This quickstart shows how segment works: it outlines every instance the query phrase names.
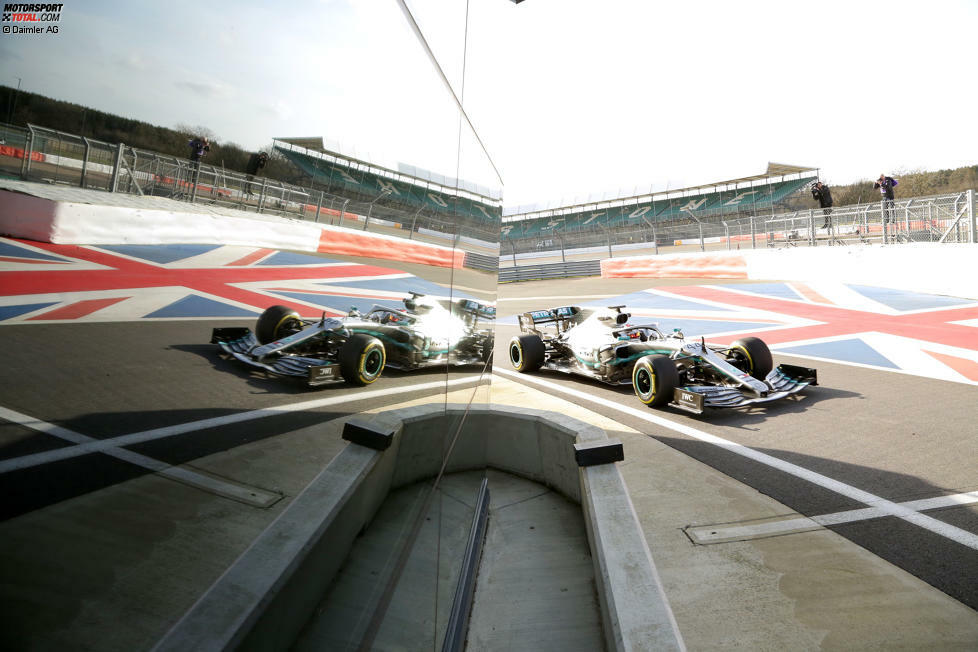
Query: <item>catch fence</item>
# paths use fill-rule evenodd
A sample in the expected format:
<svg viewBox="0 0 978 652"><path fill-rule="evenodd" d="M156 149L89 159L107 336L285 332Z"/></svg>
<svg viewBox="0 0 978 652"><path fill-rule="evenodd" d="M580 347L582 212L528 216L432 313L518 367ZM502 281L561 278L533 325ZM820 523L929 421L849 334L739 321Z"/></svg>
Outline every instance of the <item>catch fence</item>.
<svg viewBox="0 0 978 652"><path fill-rule="evenodd" d="M165 197L197 204L215 205L379 232L386 231L446 244L472 241L490 247L499 238L490 225L448 222L417 211L409 211L391 204L383 191L370 200L355 200L261 176L245 174L209 164L117 143L111 143L34 125L23 129L5 125L0 128L0 174L24 180L63 184L112 192Z"/></svg>
<svg viewBox="0 0 978 652"><path fill-rule="evenodd" d="M579 255L589 251L596 257L614 257L616 250L621 255L632 255L638 247L658 254L664 248L670 251L809 246L847 246L857 244L897 244L915 242L956 243L978 243L977 213L975 190L956 193L836 207L828 213L815 209L770 215L721 219L702 217L688 211L685 219L657 223L647 220L637 225L611 228L598 224L589 231L563 232L556 229L534 238L502 238L500 256L524 259L523 264L533 264L536 257Z"/></svg>

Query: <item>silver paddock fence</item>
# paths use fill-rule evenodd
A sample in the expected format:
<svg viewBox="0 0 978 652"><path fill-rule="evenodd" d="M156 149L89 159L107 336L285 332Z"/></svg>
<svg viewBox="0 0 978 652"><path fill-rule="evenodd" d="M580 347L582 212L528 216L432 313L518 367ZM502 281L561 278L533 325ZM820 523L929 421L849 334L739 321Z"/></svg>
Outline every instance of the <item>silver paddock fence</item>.
<svg viewBox="0 0 978 652"><path fill-rule="evenodd" d="M846 246L871 243L888 245L916 242L952 243L978 243L976 195L974 189L957 193L835 207L829 213L816 209L770 215L720 219L699 217L691 213L684 219L658 223L648 222L572 232L546 231L527 238L502 238L500 255L502 264L529 265L543 262L540 258L560 257L562 262L581 257L600 258L648 253L658 254L681 251L810 246Z"/></svg>
<svg viewBox="0 0 978 652"><path fill-rule="evenodd" d="M34 125L24 129L3 124L0 128L4 148L0 157L0 174L28 181L39 181L128 194L159 196L184 201L289 217L374 231L386 231L446 244L455 244L467 238L480 243L494 243L498 237L491 224L479 224L464 220L450 222L392 204L383 192L371 199L358 201L264 177L226 170L222 167L133 147L122 143L110 143Z"/></svg>

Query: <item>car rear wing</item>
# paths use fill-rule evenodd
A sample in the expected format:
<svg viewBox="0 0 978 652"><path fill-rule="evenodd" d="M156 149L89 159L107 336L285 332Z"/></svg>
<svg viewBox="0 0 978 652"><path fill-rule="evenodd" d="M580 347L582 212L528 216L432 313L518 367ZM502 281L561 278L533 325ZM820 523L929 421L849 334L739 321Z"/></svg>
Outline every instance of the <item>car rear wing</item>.
<svg viewBox="0 0 978 652"><path fill-rule="evenodd" d="M521 331L539 333L538 327L553 324L558 334L566 330L569 322L575 321L582 310L576 306L563 306L556 308L526 312L518 316L519 323Z"/></svg>
<svg viewBox="0 0 978 652"><path fill-rule="evenodd" d="M490 320L496 319L496 308L470 299L461 299L455 303L457 311Z"/></svg>

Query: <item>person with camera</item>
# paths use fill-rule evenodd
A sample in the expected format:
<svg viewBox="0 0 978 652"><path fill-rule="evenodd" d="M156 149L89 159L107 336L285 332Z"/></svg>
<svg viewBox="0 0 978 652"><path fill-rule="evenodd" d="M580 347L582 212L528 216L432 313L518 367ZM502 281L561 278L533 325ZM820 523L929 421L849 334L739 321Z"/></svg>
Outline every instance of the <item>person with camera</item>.
<svg viewBox="0 0 978 652"><path fill-rule="evenodd" d="M191 151L190 159L196 163L198 163L209 150L209 140L205 137L192 138L188 143Z"/></svg>
<svg viewBox="0 0 978 652"><path fill-rule="evenodd" d="M819 181L812 184L811 189L812 195L814 200L818 201L823 213L823 225L819 228L831 228L831 219L833 200L828 186Z"/></svg>
<svg viewBox="0 0 978 652"><path fill-rule="evenodd" d="M874 189L878 189L881 194L881 198L883 219L884 223L888 223L891 216L895 197L893 188L899 183L894 178L881 174L879 178L874 184Z"/></svg>

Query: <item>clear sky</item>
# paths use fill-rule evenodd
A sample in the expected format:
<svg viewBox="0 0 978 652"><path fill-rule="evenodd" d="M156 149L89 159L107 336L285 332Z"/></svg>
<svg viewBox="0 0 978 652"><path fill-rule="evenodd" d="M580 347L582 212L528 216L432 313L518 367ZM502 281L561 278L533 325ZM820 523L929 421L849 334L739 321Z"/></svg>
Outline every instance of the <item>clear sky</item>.
<svg viewBox="0 0 978 652"><path fill-rule="evenodd" d="M654 191L760 173L769 161L815 166L831 185L908 170L949 168L978 163L978 84L974 36L978 21L978 1L884 2L655 2L651 0L527 0L519 5L501 0L407 0L501 174L507 206L595 195ZM489 185L498 185L494 173L439 82L395 0L326 0L289 3L174 0L166 3L65 0L58 35L0 35L0 82L38 93L165 126L204 125L224 140L257 150L276 137L322 135L365 157L401 161ZM467 5L470 27L467 40L464 31Z"/></svg>

